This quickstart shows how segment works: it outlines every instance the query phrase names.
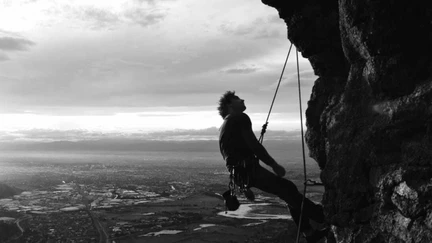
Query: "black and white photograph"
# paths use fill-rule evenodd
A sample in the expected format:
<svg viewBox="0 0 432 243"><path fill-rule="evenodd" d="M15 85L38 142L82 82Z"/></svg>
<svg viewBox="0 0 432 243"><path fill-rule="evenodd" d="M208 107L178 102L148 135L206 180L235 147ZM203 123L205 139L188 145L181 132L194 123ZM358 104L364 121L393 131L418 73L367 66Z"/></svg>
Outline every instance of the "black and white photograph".
<svg viewBox="0 0 432 243"><path fill-rule="evenodd" d="M302 243L432 243L432 8L427 2L332 0L50 0L0 0L0 242L10 243Z"/></svg>

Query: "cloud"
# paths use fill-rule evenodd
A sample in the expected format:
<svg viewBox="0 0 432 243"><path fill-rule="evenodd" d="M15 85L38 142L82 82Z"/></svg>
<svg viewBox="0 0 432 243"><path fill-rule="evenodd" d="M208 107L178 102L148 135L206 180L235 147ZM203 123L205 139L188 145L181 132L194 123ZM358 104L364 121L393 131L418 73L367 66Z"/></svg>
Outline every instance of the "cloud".
<svg viewBox="0 0 432 243"><path fill-rule="evenodd" d="M94 7L88 7L80 10L78 13L84 20L93 22L93 28L97 29L102 28L109 27L113 25L114 25L120 21L119 17L114 13L108 10L103 9Z"/></svg>
<svg viewBox="0 0 432 243"><path fill-rule="evenodd" d="M11 36L15 36L19 37L20 36L16 33L11 31L7 31L2 29L0 29L0 33L6 35Z"/></svg>
<svg viewBox="0 0 432 243"><path fill-rule="evenodd" d="M2 53L0 53L0 62L5 61L11 60L10 59L6 54Z"/></svg>
<svg viewBox="0 0 432 243"><path fill-rule="evenodd" d="M157 3L163 2L178 1L176 0L135 0L133 1L140 4L145 3L146 3L150 5L155 5Z"/></svg>
<svg viewBox="0 0 432 243"><path fill-rule="evenodd" d="M246 24L234 26L234 24L230 23L225 23L220 26L220 30L225 33L233 35L241 36L250 34L254 29L255 27L252 25Z"/></svg>
<svg viewBox="0 0 432 243"><path fill-rule="evenodd" d="M257 31L256 32L253 37L256 39L260 39L275 38L279 38L283 36L281 31L278 29L261 29Z"/></svg>
<svg viewBox="0 0 432 243"><path fill-rule="evenodd" d="M86 74L95 73L98 77L107 75L105 74L112 75L117 71L125 69L140 70L140 71L144 70L149 71L153 70L158 72L163 71L164 67L161 65L152 64L150 61L143 61L131 59L109 58L101 60L95 61L86 65L85 69L81 70L88 73Z"/></svg>
<svg viewBox="0 0 432 243"><path fill-rule="evenodd" d="M301 70L299 74L300 76L300 82L304 85L311 86L313 83L317 78L317 76L315 75L313 70L307 69L309 70ZM293 87L297 87L298 83L298 76L296 72L288 75L286 82L283 83L283 86Z"/></svg>
<svg viewBox="0 0 432 243"><path fill-rule="evenodd" d="M52 15L56 18L58 18L64 15L69 19L80 22L85 22L87 27L89 27L94 30L108 29L112 30L123 25L137 24L143 27L147 27L161 22L167 15L168 7L161 4L162 1L143 1L127 2L118 3L120 6L114 7L95 5L72 5L64 4L59 8L54 7L44 10L47 14Z"/></svg>
<svg viewBox="0 0 432 243"><path fill-rule="evenodd" d="M122 9L117 12L109 9L98 8L91 6L82 7L79 11L79 15L86 21L90 21L93 22L93 28L96 29L108 28L111 29L115 24L122 23L131 23L137 24L143 27L147 27L158 23L162 21L167 15L166 8L161 7L161 2L175 1L177 0L135 0L135 4L129 5L125 4ZM144 6L143 3L147 3Z"/></svg>
<svg viewBox="0 0 432 243"><path fill-rule="evenodd" d="M286 70L281 82L281 87L289 87L294 88L298 87L298 76L296 71L292 71L288 73ZM300 79L301 85L307 87L311 87L316 79L317 79L317 76L315 75L313 70L309 69L304 69L306 70L300 70ZM279 81L279 79L278 79L270 85L259 88L263 91L275 90Z"/></svg>
<svg viewBox="0 0 432 243"><path fill-rule="evenodd" d="M138 9L130 9L126 11L125 10L124 16L131 21L143 27L147 27L151 25L157 24L165 18L167 14L161 10L159 9L142 9L136 8Z"/></svg>
<svg viewBox="0 0 432 243"><path fill-rule="evenodd" d="M248 66L244 65L242 66L233 68L229 68L224 70L222 70L222 72L230 74L247 74L256 72L260 68L253 66Z"/></svg>
<svg viewBox="0 0 432 243"><path fill-rule="evenodd" d="M189 141L212 140L218 140L219 130L216 126L203 129L179 129L166 131L152 132L145 133L145 132L124 133L118 132L98 132L79 129L64 130L46 129L34 129L10 131L0 131L0 142L22 142L26 141L41 142L66 141L83 141L109 139L123 139L139 141L157 140L158 141ZM265 140L294 140L298 139L300 135L298 131L268 130L265 135ZM255 133L258 137L260 131L255 131Z"/></svg>
<svg viewBox="0 0 432 243"><path fill-rule="evenodd" d="M143 68L154 69L162 69L163 67L159 65L155 65L143 62L137 61L133 61L121 59L118 59L118 63L119 62L126 65L135 66L139 66Z"/></svg>
<svg viewBox="0 0 432 243"><path fill-rule="evenodd" d="M281 21L275 21L274 16L270 16L266 18L259 18L253 21L243 24L238 24L230 22L226 22L220 25L219 30L226 34L237 36L245 36L249 38L256 39L272 39L279 38L283 37L281 29L282 24Z"/></svg>
<svg viewBox="0 0 432 243"><path fill-rule="evenodd" d="M27 39L14 37L0 37L0 50L7 51L24 51L28 50L29 47L34 45L35 43Z"/></svg>
<svg viewBox="0 0 432 243"><path fill-rule="evenodd" d="M0 131L0 142L33 141L42 142L65 141L79 141L107 139L122 139L145 140L167 140L171 141L176 140L218 140L218 129L214 127L211 128L194 130L190 129L181 129L169 131L156 132L146 133L142 132L138 133L104 132L106 133L77 129L66 130L44 129L34 129L10 131Z"/></svg>
<svg viewBox="0 0 432 243"><path fill-rule="evenodd" d="M175 0L156 1L135 1L108 1L95 4L90 1L76 1L69 3L69 11L63 2L55 2L54 6L42 5L38 8L53 7L55 11L49 14L42 13L57 20L52 26L33 29L31 35L38 44L37 48L19 61L6 63L10 66L2 71L2 75L15 78L15 80L0 78L0 94L4 100L3 104L21 110L48 111L50 106L57 112L62 106L66 111L73 107L82 107L82 111L100 107L109 107L188 106L207 104L214 105L214 100L226 89L238 90L246 93L255 92L263 85L270 85L279 75L279 69L271 73L271 63L283 58L285 50L279 51L281 46L287 46L286 39L258 40L226 35L218 31L221 21L230 20L236 21L233 27L261 17L261 21L257 21L258 29L251 28L252 35L272 36L273 26L268 31L261 22L274 20L259 2L254 7L258 12L250 12L249 17L236 14L231 7L225 12L226 5L219 4L219 0L208 2L197 1L185 3L178 1L178 6L171 5ZM239 12L248 10L249 1L237 1ZM106 28L115 27L110 33L96 32L89 33L88 29ZM157 23L157 28L139 28ZM282 24L278 27L282 33L286 26ZM273 16L277 16L275 10L269 8ZM6 52L13 60L13 55Z"/></svg>
<svg viewBox="0 0 432 243"><path fill-rule="evenodd" d="M276 23L281 24L279 23L284 22L284 20L280 18L277 14L273 14L275 15L270 15L267 19L268 22L271 23Z"/></svg>
<svg viewBox="0 0 432 243"><path fill-rule="evenodd" d="M162 131L149 133L145 136L149 139L154 140L211 140L216 140L218 139L219 129L215 127L209 127L211 128L201 129L179 129L168 131Z"/></svg>
<svg viewBox="0 0 432 243"><path fill-rule="evenodd" d="M257 71L257 68L235 68L233 69L229 69L225 71L226 73L241 74L245 74L252 73Z"/></svg>
<svg viewBox="0 0 432 243"><path fill-rule="evenodd" d="M8 142L17 141L39 141L43 142L60 141L69 141L88 140L92 140L105 138L110 136L110 135L97 132L92 132L78 129L62 131L63 130L45 129L31 129L27 130L21 130L8 132L4 131L0 131L0 141L10 141ZM116 137L113 134L112 137Z"/></svg>

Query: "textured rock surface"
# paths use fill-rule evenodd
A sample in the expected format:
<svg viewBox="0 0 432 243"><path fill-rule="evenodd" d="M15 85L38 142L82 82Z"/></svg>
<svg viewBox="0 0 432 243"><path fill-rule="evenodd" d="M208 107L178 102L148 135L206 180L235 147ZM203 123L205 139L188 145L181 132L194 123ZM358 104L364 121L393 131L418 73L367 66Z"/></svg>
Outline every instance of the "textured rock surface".
<svg viewBox="0 0 432 243"><path fill-rule="evenodd" d="M352 0L327 1L317 0L262 0L262 2L277 9L281 18L285 20L288 28L288 38L311 63L318 78L315 82L306 113L308 130L305 136L312 156L323 170L321 176L326 188L323 203L328 221L332 226L332 235L336 242L401 242L432 242L432 8L428 6L427 1L369 0L358 1Z"/></svg>

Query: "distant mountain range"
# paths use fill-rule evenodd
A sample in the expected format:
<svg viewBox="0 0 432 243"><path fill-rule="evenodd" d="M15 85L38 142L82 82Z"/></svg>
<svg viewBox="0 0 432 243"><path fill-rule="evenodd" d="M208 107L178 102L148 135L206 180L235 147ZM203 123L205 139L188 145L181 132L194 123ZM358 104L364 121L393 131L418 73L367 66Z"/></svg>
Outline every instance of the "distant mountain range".
<svg viewBox="0 0 432 243"><path fill-rule="evenodd" d="M66 141L44 142L4 142L0 143L0 151L84 151L163 151L192 151L215 152L219 151L218 140L203 140L181 141L144 140L138 139L133 139L113 138L111 139L90 140L78 141ZM297 151L301 150L301 141L291 140L264 140L265 147L266 147L272 150Z"/></svg>
<svg viewBox="0 0 432 243"><path fill-rule="evenodd" d="M4 143L15 142L19 143L26 142L43 142L66 141L82 141L86 140L90 141L111 139L135 140L133 141L142 140L178 141L207 140L217 140L219 135L219 129L215 127L210 128L195 130L190 129L188 130L181 129L164 131L144 132L98 132L78 129L74 130L37 129L10 131L0 131L0 143ZM268 130L265 135L265 139L276 140L297 140L300 136L300 131L278 131ZM256 131L256 135L260 136L260 131Z"/></svg>

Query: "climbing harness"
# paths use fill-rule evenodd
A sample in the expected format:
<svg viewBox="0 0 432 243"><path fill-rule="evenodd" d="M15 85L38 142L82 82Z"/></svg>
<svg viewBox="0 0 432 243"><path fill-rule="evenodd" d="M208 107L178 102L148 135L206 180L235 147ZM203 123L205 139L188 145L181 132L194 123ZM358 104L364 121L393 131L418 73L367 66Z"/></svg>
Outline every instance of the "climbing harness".
<svg viewBox="0 0 432 243"><path fill-rule="evenodd" d="M302 142L302 151L303 163L304 183L304 187L299 221L296 239L296 243L298 243L300 238L300 226L302 222L303 213L304 209L304 203L306 195L307 190L307 186L324 185L321 183L307 178L305 149L304 142L303 120L302 107L301 93L300 76L299 65L298 50L296 50L297 77L298 83L298 88L300 119L301 134ZM293 44L291 43L284 65L275 92L268 114L266 121L262 127L261 134L259 140L261 144L268 125L268 121L274 104L275 99L277 95L280 85L286 66Z"/></svg>
<svg viewBox="0 0 432 243"><path fill-rule="evenodd" d="M228 191L225 192L223 196L226 202L226 209L225 213L227 213L227 210L234 211L238 209L239 205L238 201L236 197L236 191L239 191L240 193L244 193L247 198L253 202L254 198L253 192L248 188L250 188L251 176L255 173L255 169L258 163L258 159L255 157L251 157L238 162L236 165L232 165L228 166L229 174L230 172L228 187ZM232 204L229 204L231 199ZM231 206L236 205L238 206Z"/></svg>

